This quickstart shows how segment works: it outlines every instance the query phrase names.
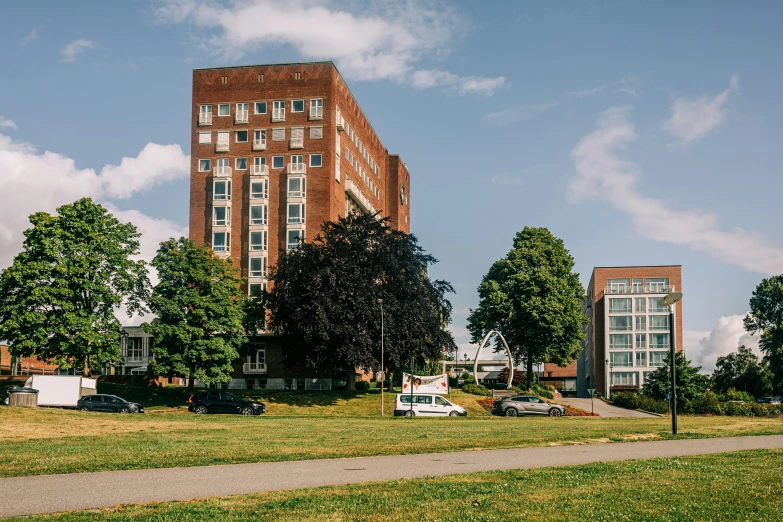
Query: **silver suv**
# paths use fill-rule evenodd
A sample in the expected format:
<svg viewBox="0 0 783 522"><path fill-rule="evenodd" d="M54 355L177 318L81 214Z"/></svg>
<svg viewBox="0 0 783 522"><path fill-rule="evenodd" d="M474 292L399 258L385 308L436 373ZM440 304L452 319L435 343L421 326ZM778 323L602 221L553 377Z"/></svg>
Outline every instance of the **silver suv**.
<svg viewBox="0 0 783 522"><path fill-rule="evenodd" d="M492 413L498 415L504 415L510 417L514 417L524 415L547 415L557 417L566 415L566 409L562 405L549 403L536 396L528 395L519 396L505 397L494 402Z"/></svg>

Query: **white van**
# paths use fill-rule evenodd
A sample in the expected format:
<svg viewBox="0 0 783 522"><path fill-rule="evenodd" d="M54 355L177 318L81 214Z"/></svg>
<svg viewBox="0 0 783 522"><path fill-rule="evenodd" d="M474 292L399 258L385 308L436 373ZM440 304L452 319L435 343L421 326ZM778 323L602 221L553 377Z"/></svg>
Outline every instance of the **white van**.
<svg viewBox="0 0 783 522"><path fill-rule="evenodd" d="M396 397L394 416L467 416L466 410L462 407L451 402L439 395L433 394L397 394Z"/></svg>

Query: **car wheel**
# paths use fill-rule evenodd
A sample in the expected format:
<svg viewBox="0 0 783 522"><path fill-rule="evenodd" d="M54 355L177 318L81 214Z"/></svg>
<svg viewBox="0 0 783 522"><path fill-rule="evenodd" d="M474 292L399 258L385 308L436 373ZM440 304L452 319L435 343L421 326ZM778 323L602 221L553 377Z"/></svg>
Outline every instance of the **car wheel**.
<svg viewBox="0 0 783 522"><path fill-rule="evenodd" d="M414 417L415 415L415 413L411 410L407 410L404 415L406 417Z"/></svg>
<svg viewBox="0 0 783 522"><path fill-rule="evenodd" d="M79 409L84 412L89 412L92 410L89 407L85 406L84 406Z"/></svg>
<svg viewBox="0 0 783 522"><path fill-rule="evenodd" d="M505 409L505 416L510 417L517 417L518 413L516 409L512 407L510 407Z"/></svg>
<svg viewBox="0 0 783 522"><path fill-rule="evenodd" d="M455 417L459 416L459 413L456 411L451 411L449 414L450 417Z"/></svg>
<svg viewBox="0 0 783 522"><path fill-rule="evenodd" d="M254 413L253 409L249 406L244 406L246 407L242 407L240 411L241 414L247 416L253 415Z"/></svg>
<svg viewBox="0 0 783 522"><path fill-rule="evenodd" d="M562 413L559 409L555 408L553 408L549 410L549 416L554 417L558 417L562 415Z"/></svg>
<svg viewBox="0 0 783 522"><path fill-rule="evenodd" d="M203 405L199 405L194 409L195 414L203 415L208 413L207 407Z"/></svg>
<svg viewBox="0 0 783 522"><path fill-rule="evenodd" d="M119 412L121 414L126 414L130 413L130 409L127 407L122 407Z"/></svg>

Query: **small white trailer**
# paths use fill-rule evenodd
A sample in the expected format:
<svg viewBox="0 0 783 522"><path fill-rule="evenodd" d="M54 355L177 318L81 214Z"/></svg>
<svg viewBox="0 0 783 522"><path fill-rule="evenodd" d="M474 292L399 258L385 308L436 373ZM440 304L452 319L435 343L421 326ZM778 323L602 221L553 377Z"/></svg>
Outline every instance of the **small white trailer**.
<svg viewBox="0 0 783 522"><path fill-rule="evenodd" d="M38 390L37 401L37 406L44 406L74 408L77 406L77 402L82 396L96 394L97 380L78 376L56 375L32 375L26 382L24 386Z"/></svg>

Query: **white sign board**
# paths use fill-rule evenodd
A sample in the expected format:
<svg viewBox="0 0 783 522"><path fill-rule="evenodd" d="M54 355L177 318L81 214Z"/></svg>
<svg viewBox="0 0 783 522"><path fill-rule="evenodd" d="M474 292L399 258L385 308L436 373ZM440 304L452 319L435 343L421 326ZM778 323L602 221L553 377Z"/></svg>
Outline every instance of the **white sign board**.
<svg viewBox="0 0 783 522"><path fill-rule="evenodd" d="M411 393L411 386L413 389L413 393L424 393L445 394L449 393L447 373L433 376L420 376L403 373L402 393Z"/></svg>

